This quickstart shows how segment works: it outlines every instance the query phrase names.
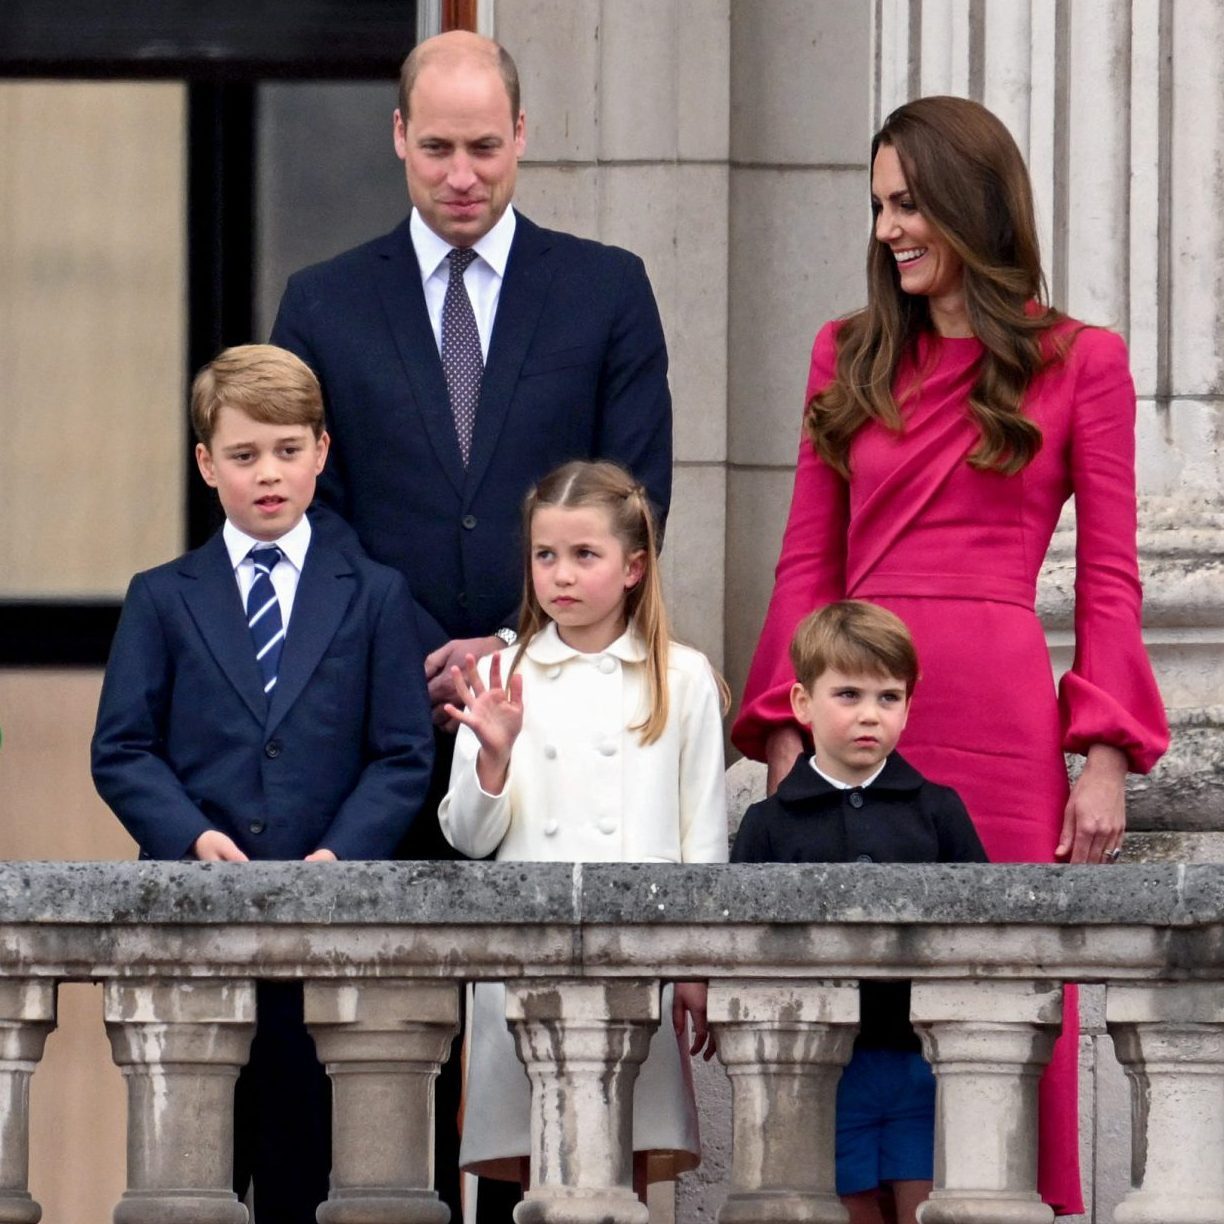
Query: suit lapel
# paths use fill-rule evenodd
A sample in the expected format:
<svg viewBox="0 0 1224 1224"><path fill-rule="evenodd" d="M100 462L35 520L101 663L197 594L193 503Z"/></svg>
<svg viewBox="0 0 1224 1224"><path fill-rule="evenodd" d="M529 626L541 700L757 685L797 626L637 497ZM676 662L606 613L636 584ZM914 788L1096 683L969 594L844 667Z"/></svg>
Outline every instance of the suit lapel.
<svg viewBox="0 0 1224 1224"><path fill-rule="evenodd" d="M387 237L375 256L377 283L392 335L408 381L413 401L442 470L458 494L463 494L464 472L443 370L425 301L419 266L411 239L408 219Z"/></svg>
<svg viewBox="0 0 1224 1224"><path fill-rule="evenodd" d="M270 734L297 700L322 658L340 626L356 589L352 564L338 551L321 542L316 534L308 550L293 602L293 610L287 630L276 683L268 710L265 733Z"/></svg>
<svg viewBox="0 0 1224 1224"><path fill-rule="evenodd" d="M468 493L477 488L496 450L525 358L541 316L555 268L549 256L551 241L547 233L518 213L515 233L499 298L473 436L472 452L466 475Z"/></svg>
<svg viewBox="0 0 1224 1224"><path fill-rule="evenodd" d="M221 670L260 723L264 722L267 705L253 643L232 566L219 531L202 547L183 559L179 572L184 576L183 597L190 615L206 645Z"/></svg>

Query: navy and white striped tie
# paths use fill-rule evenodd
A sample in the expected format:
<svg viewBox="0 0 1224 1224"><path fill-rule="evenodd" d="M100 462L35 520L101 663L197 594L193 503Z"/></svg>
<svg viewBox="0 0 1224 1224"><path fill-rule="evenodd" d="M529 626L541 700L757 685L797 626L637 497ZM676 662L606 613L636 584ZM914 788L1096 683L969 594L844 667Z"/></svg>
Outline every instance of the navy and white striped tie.
<svg viewBox="0 0 1224 1224"><path fill-rule="evenodd" d="M285 633L279 600L271 580L271 571L283 557L281 550L275 546L253 548L249 554L254 566L255 576L247 598L246 613L264 683L264 694L270 694L275 686Z"/></svg>

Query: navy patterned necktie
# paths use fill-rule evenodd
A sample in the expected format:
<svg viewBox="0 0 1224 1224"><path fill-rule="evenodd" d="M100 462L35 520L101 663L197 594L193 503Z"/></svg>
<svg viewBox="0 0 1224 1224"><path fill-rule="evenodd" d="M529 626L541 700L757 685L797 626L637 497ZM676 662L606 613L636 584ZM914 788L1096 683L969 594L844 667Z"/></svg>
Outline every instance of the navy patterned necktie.
<svg viewBox="0 0 1224 1224"><path fill-rule="evenodd" d="M249 555L253 563L255 576L248 594L246 608L247 618L263 680L265 694L270 695L276 684L285 633L279 600L271 580L271 571L283 557L281 550L275 546L253 548Z"/></svg>
<svg viewBox="0 0 1224 1224"><path fill-rule="evenodd" d="M453 248L447 256L450 264L449 277L442 312L442 335L441 356L463 464L468 465L476 413L479 404L483 374L483 356L474 312L464 281L464 271L476 257L476 252L470 248Z"/></svg>

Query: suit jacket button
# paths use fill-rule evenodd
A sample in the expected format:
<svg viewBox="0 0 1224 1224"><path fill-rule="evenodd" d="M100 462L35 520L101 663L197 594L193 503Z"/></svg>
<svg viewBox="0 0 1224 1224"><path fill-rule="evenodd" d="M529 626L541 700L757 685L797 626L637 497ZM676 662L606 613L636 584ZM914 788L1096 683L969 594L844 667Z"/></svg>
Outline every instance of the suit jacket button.
<svg viewBox="0 0 1224 1224"><path fill-rule="evenodd" d="M864 803L864 798L861 790L856 789L849 791L848 801L852 807L858 809L863 807Z"/></svg>
<svg viewBox="0 0 1224 1224"><path fill-rule="evenodd" d="M265 823L261 820L255 820L250 823L249 830L253 834L261 834L265 828Z"/></svg>
<svg viewBox="0 0 1224 1224"><path fill-rule="evenodd" d="M468 605L468 598L465 592L460 591L456 597L456 601L461 608L466 608Z"/></svg>
<svg viewBox="0 0 1224 1224"><path fill-rule="evenodd" d="M474 515L469 514L462 516L461 523L462 527L467 530L473 530L477 525L477 519Z"/></svg>
<svg viewBox="0 0 1224 1224"><path fill-rule="evenodd" d="M282 747L279 741L275 740L270 740L265 746L264 752L266 757L270 759L274 759L278 757L282 751Z"/></svg>

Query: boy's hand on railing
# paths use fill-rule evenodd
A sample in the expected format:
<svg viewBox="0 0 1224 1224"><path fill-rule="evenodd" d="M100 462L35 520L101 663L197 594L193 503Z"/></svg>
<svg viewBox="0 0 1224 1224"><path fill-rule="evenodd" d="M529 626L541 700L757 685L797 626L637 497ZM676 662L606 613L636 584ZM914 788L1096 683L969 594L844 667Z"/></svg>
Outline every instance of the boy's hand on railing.
<svg viewBox="0 0 1224 1224"><path fill-rule="evenodd" d="M303 861L308 862L336 862L338 859L335 853L329 849L325 848L321 848L305 856Z"/></svg>
<svg viewBox="0 0 1224 1224"><path fill-rule="evenodd" d="M210 829L199 836L193 845L193 853L198 860L209 862L248 862L248 858L230 837L218 830Z"/></svg>
<svg viewBox="0 0 1224 1224"><path fill-rule="evenodd" d="M673 1025L677 1036L683 1039L686 1027L686 1014L692 1018L693 1042L689 1052L693 1057L704 1050L703 1058L708 1062L716 1052L715 1038L707 1023L707 985L703 982L686 982L674 984L673 1007Z"/></svg>

